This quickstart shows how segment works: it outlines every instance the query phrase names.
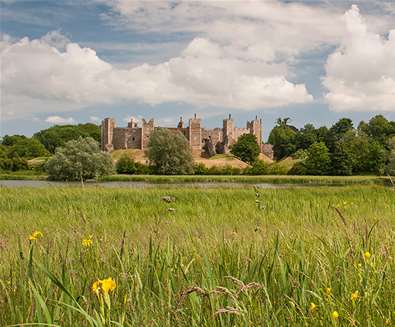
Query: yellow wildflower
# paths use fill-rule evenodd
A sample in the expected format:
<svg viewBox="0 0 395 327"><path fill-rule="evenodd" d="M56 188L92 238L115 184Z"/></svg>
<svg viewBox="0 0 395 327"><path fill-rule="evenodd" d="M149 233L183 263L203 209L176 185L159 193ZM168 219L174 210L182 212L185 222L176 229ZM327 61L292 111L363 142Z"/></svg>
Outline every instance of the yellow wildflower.
<svg viewBox="0 0 395 327"><path fill-rule="evenodd" d="M93 243L92 236L90 236L87 238L82 240L82 246L84 247L88 247L92 246Z"/></svg>
<svg viewBox="0 0 395 327"><path fill-rule="evenodd" d="M365 260L369 260L371 256L371 253L368 251L367 250L364 254L364 256Z"/></svg>
<svg viewBox="0 0 395 327"><path fill-rule="evenodd" d="M334 320L338 319L339 315L340 314L336 311L333 311L331 315L331 316Z"/></svg>
<svg viewBox="0 0 395 327"><path fill-rule="evenodd" d="M313 312L317 309L317 305L315 303L311 302L310 305L309 310L311 311L309 312Z"/></svg>
<svg viewBox="0 0 395 327"><path fill-rule="evenodd" d="M38 231L34 231L29 237L28 239L31 241L33 241L38 240L38 239L43 237L43 236L42 232Z"/></svg>
<svg viewBox="0 0 395 327"><path fill-rule="evenodd" d="M109 278L101 280L100 279L96 281L92 284L92 292L96 294L98 296L101 294L107 294L111 291L113 291L116 287L116 283L110 276Z"/></svg>
<svg viewBox="0 0 395 327"><path fill-rule="evenodd" d="M385 321L385 325L390 325L391 322L390 319L386 319Z"/></svg>
<svg viewBox="0 0 395 327"><path fill-rule="evenodd" d="M351 294L351 299L354 303L359 297L359 292L358 290L352 293Z"/></svg>
<svg viewBox="0 0 395 327"><path fill-rule="evenodd" d="M328 297L329 296L332 294L332 291L330 287L326 287L325 289L325 293Z"/></svg>

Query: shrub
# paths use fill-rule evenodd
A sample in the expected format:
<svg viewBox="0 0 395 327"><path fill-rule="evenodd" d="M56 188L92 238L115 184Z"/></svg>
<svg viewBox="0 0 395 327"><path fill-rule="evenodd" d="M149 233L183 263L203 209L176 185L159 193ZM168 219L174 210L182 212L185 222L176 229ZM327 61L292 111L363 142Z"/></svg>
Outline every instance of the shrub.
<svg viewBox="0 0 395 327"><path fill-rule="evenodd" d="M245 174L252 175L266 175L268 172L268 166L265 162L261 160L257 160L251 167L245 169Z"/></svg>
<svg viewBox="0 0 395 327"><path fill-rule="evenodd" d="M136 164L132 158L131 158L126 154L124 154L117 162L115 166L116 172L119 174L135 174L137 169L136 166Z"/></svg>
<svg viewBox="0 0 395 327"><path fill-rule="evenodd" d="M197 175L207 175L209 170L203 163L199 163L194 165L194 174Z"/></svg>
<svg viewBox="0 0 395 327"><path fill-rule="evenodd" d="M193 160L190 146L184 135L177 131L175 133L163 128L156 128L150 137L149 146L147 153L150 162L154 167L156 173L165 175L188 174L193 174Z"/></svg>
<svg viewBox="0 0 395 327"><path fill-rule="evenodd" d="M45 168L49 176L49 179L55 180L74 181L83 181L88 179L97 178L101 176L107 175L113 172L113 167L111 158L109 154L100 151L99 145L93 138L87 137L89 138L80 138L77 140L68 141L64 147L57 148L55 155L46 163Z"/></svg>

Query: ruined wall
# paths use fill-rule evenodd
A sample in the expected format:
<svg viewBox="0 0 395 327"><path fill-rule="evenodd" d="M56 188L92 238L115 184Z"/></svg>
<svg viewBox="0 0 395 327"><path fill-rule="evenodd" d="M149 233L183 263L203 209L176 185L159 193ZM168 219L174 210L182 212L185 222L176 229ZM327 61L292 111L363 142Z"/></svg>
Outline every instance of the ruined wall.
<svg viewBox="0 0 395 327"><path fill-rule="evenodd" d="M250 133L256 136L258 145L260 145L261 147L262 141L262 120L256 117L255 120L249 121L247 123L247 128L249 129Z"/></svg>
<svg viewBox="0 0 395 327"><path fill-rule="evenodd" d="M142 122L141 130L142 128L141 136L142 134L141 144L141 148L142 150L147 148L149 143L149 140L151 135L154 130L154 119L151 119L147 122L143 117Z"/></svg>
<svg viewBox="0 0 395 327"><path fill-rule="evenodd" d="M112 151L113 149L113 131L116 125L115 124L115 120L111 118L106 118L102 121L101 126L101 150L104 151Z"/></svg>
<svg viewBox="0 0 395 327"><path fill-rule="evenodd" d="M227 150L229 146L233 145L235 142L235 125L233 120L231 117L231 115L229 115L229 118L224 120L223 121L223 140L225 145L225 149Z"/></svg>
<svg viewBox="0 0 395 327"><path fill-rule="evenodd" d="M236 143L238 139L238 138L244 134L248 134L250 133L250 129L246 128L235 128L235 133L234 131L235 138Z"/></svg>
<svg viewBox="0 0 395 327"><path fill-rule="evenodd" d="M214 145L214 146L219 142L223 142L223 130L222 128L206 129L202 128L202 147L204 144L204 140L207 139L211 139L211 140Z"/></svg>
<svg viewBox="0 0 395 327"><path fill-rule="evenodd" d="M195 154L199 154L201 153L202 145L202 134L201 123L201 119L196 118L196 113L194 117L194 118L189 120L189 128L188 126L189 133L189 137L188 137L192 150Z"/></svg>
<svg viewBox="0 0 395 327"><path fill-rule="evenodd" d="M194 154L200 154L203 148L205 139L210 140L214 146L218 143L224 143L226 152L230 146L234 144L240 136L247 133L251 133L257 137L258 144L262 143L262 120L256 117L255 120L247 121L247 128L236 128L233 120L230 115L228 119L223 120L223 128L204 129L201 125L201 119L196 118L196 113L194 118L189 120L189 126L186 128L183 127L182 117L177 128L168 128L168 130L175 132L179 131L187 138ZM126 128L117 128L114 119L107 118L102 121L101 130L101 148L105 151L111 151L114 149L147 149L150 137L155 128L153 119L148 120L142 119L142 126L137 128L137 120L132 117Z"/></svg>

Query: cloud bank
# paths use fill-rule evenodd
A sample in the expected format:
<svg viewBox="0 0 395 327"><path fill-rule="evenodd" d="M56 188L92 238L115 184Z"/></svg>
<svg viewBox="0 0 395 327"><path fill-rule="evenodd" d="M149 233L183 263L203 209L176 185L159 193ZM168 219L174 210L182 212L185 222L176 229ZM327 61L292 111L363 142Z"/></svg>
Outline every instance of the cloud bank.
<svg viewBox="0 0 395 327"><path fill-rule="evenodd" d="M339 48L329 56L326 65L326 75L323 82L329 92L325 96L332 109L339 111L380 111L395 112L395 67L393 63L395 62L395 29L389 31L388 38L384 38L370 31L361 15L357 6L353 6L344 16L347 30Z"/></svg>

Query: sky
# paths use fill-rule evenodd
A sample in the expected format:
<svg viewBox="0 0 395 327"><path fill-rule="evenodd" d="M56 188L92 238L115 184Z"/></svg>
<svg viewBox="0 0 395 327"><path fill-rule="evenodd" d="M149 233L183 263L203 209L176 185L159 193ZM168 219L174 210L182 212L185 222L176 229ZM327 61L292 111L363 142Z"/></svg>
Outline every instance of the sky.
<svg viewBox="0 0 395 327"><path fill-rule="evenodd" d="M329 126L342 117L352 118L356 124L378 114L395 121L395 0L237 0L202 1L180 0L0 0L0 135L11 134L29 135L55 124L98 123L105 117L114 117L119 126L125 126L130 118L154 118L157 126L175 126L181 116L186 120L197 113L206 127L222 126L222 120L231 113L239 127L257 116L262 118L265 139L279 117L290 117L293 125L300 127L307 123Z"/></svg>

